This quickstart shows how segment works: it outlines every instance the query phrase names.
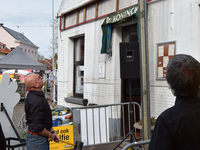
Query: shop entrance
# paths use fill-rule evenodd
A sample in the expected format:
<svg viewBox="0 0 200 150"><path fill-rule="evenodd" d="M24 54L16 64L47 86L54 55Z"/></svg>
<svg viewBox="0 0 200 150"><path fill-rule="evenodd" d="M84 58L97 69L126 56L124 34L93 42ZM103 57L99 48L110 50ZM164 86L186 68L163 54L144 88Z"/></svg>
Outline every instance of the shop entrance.
<svg viewBox="0 0 200 150"><path fill-rule="evenodd" d="M137 25L138 24L133 24L128 26L122 27L122 42L138 42ZM132 78L131 81L131 98L132 102L136 102L141 105L141 90L140 81L140 77L136 77L138 78ZM122 103L129 102L129 87L130 79L122 79L121 82L121 101ZM128 108L127 106L124 108L126 113L124 114L125 122L125 132L128 133L129 131L129 122L128 115L130 115L126 112L128 112ZM136 121L139 121L139 113L137 114L133 114L133 116L136 115ZM135 110L135 112L138 112L140 110ZM133 129L133 124L132 127Z"/></svg>

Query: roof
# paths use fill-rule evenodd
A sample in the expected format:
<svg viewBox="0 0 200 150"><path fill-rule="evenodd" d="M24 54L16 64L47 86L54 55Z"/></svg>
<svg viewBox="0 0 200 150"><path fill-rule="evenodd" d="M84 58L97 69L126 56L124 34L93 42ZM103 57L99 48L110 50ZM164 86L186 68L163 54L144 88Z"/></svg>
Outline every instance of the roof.
<svg viewBox="0 0 200 150"><path fill-rule="evenodd" d="M19 41L24 44L26 44L33 47L40 48L38 47L34 44L22 33L17 32L8 28L4 26L0 26L3 28L12 36L18 41Z"/></svg>
<svg viewBox="0 0 200 150"><path fill-rule="evenodd" d="M47 65L47 69L50 70L52 69L52 60L44 58L45 59L38 60L38 62L42 63Z"/></svg>
<svg viewBox="0 0 200 150"><path fill-rule="evenodd" d="M5 44L1 42L0 43L0 53L7 54L11 52L11 50L6 47L6 44ZM4 50L2 47L2 45L5 45L5 48Z"/></svg>
<svg viewBox="0 0 200 150"><path fill-rule="evenodd" d="M0 68L3 69L14 69L37 70L46 70L47 68L47 66L46 65L34 60L34 59L31 58L18 46L14 49L8 54L2 58L0 60Z"/></svg>

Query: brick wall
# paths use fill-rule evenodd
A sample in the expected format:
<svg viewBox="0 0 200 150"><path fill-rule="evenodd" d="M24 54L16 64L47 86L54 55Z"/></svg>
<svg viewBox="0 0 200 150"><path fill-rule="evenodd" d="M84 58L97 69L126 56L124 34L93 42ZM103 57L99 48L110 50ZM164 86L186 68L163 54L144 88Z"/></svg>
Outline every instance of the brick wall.
<svg viewBox="0 0 200 150"><path fill-rule="evenodd" d="M159 115L165 110L170 107L174 105L175 100L175 96L174 96L169 88L170 87L150 87L150 106L151 114L152 118L154 115L157 119L158 115Z"/></svg>

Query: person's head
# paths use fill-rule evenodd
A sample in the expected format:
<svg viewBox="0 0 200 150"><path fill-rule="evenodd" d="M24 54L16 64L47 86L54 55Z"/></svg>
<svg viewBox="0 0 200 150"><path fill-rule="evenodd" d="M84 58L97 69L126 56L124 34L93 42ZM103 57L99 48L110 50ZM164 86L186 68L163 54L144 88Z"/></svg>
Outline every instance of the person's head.
<svg viewBox="0 0 200 150"><path fill-rule="evenodd" d="M199 92L200 80L200 64L196 59L189 55L183 54L178 54L176 55L170 59L166 69L166 79L171 88L174 95L177 96L198 96Z"/></svg>
<svg viewBox="0 0 200 150"><path fill-rule="evenodd" d="M27 76L25 80L25 84L28 89L31 90L41 91L41 89L43 86L43 82L42 77L41 77L36 74L31 74Z"/></svg>
<svg viewBox="0 0 200 150"><path fill-rule="evenodd" d="M52 114L52 116L58 116L58 112L55 112L55 110Z"/></svg>

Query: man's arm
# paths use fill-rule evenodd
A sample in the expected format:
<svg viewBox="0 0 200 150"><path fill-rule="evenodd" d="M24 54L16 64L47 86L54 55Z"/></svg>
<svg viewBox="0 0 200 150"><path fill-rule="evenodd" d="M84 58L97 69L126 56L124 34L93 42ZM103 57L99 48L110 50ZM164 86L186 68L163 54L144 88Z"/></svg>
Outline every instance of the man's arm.
<svg viewBox="0 0 200 150"><path fill-rule="evenodd" d="M49 131L45 129L47 128L44 128L44 130L40 132L37 133L44 136L45 136L49 139L47 140L50 141L54 140L54 135Z"/></svg>

